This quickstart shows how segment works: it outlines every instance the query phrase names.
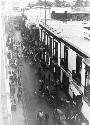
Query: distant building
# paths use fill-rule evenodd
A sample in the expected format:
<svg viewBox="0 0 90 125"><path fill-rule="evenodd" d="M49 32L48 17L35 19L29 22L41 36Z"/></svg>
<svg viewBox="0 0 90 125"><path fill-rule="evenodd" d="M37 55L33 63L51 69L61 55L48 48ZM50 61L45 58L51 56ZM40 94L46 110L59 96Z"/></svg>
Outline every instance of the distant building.
<svg viewBox="0 0 90 125"><path fill-rule="evenodd" d="M67 7L52 7L51 10L51 18L54 19L60 20L63 21L67 21L71 20L75 21L75 20L79 21L84 20L90 20L90 7L73 7L75 8Z"/></svg>

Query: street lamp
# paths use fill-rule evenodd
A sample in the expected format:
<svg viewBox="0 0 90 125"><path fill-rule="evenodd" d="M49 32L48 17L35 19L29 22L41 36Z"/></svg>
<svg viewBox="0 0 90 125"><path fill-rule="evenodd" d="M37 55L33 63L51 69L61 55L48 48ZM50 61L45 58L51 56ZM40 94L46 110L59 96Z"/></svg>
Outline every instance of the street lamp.
<svg viewBox="0 0 90 125"><path fill-rule="evenodd" d="M45 26L46 24L46 0L45 1Z"/></svg>

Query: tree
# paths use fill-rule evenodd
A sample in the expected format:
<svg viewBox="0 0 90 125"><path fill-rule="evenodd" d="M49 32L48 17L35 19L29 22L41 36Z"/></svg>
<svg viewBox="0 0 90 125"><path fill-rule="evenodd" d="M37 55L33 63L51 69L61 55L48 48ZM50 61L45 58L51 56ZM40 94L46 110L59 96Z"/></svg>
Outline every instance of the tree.
<svg viewBox="0 0 90 125"><path fill-rule="evenodd" d="M52 5L52 3L48 1L46 1L46 6L47 6L51 7Z"/></svg>
<svg viewBox="0 0 90 125"><path fill-rule="evenodd" d="M45 3L41 0L37 0L39 1L35 4L38 6L43 6L44 4Z"/></svg>
<svg viewBox="0 0 90 125"><path fill-rule="evenodd" d="M38 6L45 6L45 1L39 0L38 1L36 4ZM46 0L46 6L52 6L52 3Z"/></svg>
<svg viewBox="0 0 90 125"><path fill-rule="evenodd" d="M61 5L61 1L57 0L55 0L55 5L56 7L60 7Z"/></svg>
<svg viewBox="0 0 90 125"><path fill-rule="evenodd" d="M55 4L56 7L69 7L70 5L71 4L65 1L66 0L61 1L59 0L55 0L54 4Z"/></svg>
<svg viewBox="0 0 90 125"><path fill-rule="evenodd" d="M83 7L83 0L77 0L75 4L75 7Z"/></svg>

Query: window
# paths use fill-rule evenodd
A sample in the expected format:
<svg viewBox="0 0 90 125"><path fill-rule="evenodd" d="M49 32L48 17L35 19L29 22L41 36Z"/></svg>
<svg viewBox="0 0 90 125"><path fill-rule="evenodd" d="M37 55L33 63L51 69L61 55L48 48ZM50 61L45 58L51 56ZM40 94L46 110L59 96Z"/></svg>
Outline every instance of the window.
<svg viewBox="0 0 90 125"><path fill-rule="evenodd" d="M64 66L65 70L68 70L68 47L66 46L64 46Z"/></svg>
<svg viewBox="0 0 90 125"><path fill-rule="evenodd" d="M55 62L58 63L58 42L55 42Z"/></svg>
<svg viewBox="0 0 90 125"><path fill-rule="evenodd" d="M76 73L77 75L81 73L80 72L82 67L82 56L81 58L78 54L76 57Z"/></svg>
<svg viewBox="0 0 90 125"><path fill-rule="evenodd" d="M77 54L76 57L76 70L73 70L72 72L72 76L75 81L76 81L79 86L81 85L81 76L82 64L82 57Z"/></svg>

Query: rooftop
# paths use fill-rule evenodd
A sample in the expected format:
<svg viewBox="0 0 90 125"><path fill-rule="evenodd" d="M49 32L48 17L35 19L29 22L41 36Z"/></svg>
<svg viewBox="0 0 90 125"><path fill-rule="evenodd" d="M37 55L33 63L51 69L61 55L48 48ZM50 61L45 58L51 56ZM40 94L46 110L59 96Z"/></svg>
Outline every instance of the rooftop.
<svg viewBox="0 0 90 125"><path fill-rule="evenodd" d="M54 11L56 12L54 13L65 13L66 10L67 12L68 13L90 13L90 7L72 7L74 8L70 7L51 7L51 12Z"/></svg>
<svg viewBox="0 0 90 125"><path fill-rule="evenodd" d="M54 20L48 20L47 23L47 25L51 25L49 26L56 30L55 33L59 33L58 37L61 37L67 41L67 42L72 44L73 46L77 47L77 49L81 50L81 51L89 57L90 57L90 40L84 38L84 30L85 28L83 27L90 27L90 21L85 24L83 22L79 21L71 21L64 23L60 21Z"/></svg>

